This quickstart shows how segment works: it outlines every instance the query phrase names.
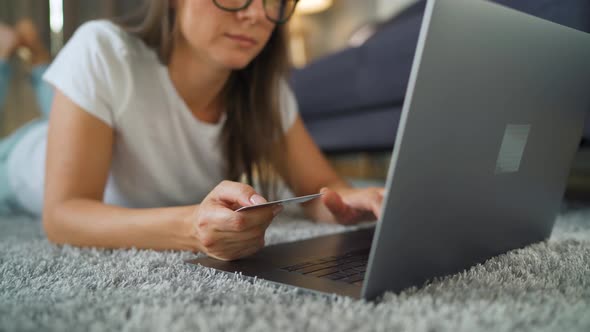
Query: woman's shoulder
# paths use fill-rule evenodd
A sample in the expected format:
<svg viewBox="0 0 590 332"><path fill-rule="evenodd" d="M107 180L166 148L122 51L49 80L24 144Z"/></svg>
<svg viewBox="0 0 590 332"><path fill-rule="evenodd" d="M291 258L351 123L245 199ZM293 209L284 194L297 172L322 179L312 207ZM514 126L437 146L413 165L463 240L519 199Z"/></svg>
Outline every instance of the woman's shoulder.
<svg viewBox="0 0 590 332"><path fill-rule="evenodd" d="M110 21L106 20L95 20L86 22L79 26L69 42L85 42L89 44L98 43L96 44L107 46L107 45L119 48L123 46L124 42L121 29Z"/></svg>
<svg viewBox="0 0 590 332"><path fill-rule="evenodd" d="M132 55L138 52L134 37L115 24L105 20L87 22L80 26L54 60L44 75L44 79L82 108L105 122L112 127L116 126L116 120L122 113L134 93L143 86L137 74L146 72L147 66L154 66L155 61L137 61L139 57Z"/></svg>
<svg viewBox="0 0 590 332"><path fill-rule="evenodd" d="M93 51L112 53L122 56L154 56L150 50L146 47L140 39L132 35L116 24L108 20L97 20L89 21L83 24L78 28L73 36L71 41L86 45Z"/></svg>

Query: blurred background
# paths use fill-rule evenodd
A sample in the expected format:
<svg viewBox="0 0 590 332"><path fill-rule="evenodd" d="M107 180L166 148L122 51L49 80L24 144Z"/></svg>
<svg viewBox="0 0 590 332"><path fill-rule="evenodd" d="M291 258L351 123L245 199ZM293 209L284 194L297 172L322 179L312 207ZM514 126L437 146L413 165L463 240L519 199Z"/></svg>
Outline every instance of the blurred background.
<svg viewBox="0 0 590 332"><path fill-rule="evenodd" d="M86 0L0 0L0 21L5 24L13 25L23 18L29 18L34 22L45 45L54 57L78 26L86 21L97 18L107 18L125 14L133 10L139 5L141 1L127 0L118 1L112 0L104 0L98 1ZM39 112L30 84L27 84L29 79L28 72L30 68L17 56L11 60L14 71L7 101L0 115L0 136L5 136L24 123L37 116Z"/></svg>
<svg viewBox="0 0 590 332"><path fill-rule="evenodd" d="M417 0L301 0L296 13L289 24L291 35L291 56L294 68L301 68L315 60L360 44L374 33L373 26L394 16ZM45 45L54 57L80 25L89 20L100 18L110 18L129 14L142 4L141 0L0 0L0 22L13 25L23 18L30 18L34 22ZM26 122L38 116L38 108L30 85L27 66L20 58L16 57L11 60L14 70L8 98L0 115L0 137L5 136ZM375 160L370 156L356 150L350 157L339 153L331 158L342 171L379 178L385 178L388 153Z"/></svg>
<svg viewBox="0 0 590 332"><path fill-rule="evenodd" d="M350 41L354 34L366 24L385 19L406 6L411 0L301 0L297 14L291 22L293 41L291 46L294 65L301 67L317 58L333 53L349 46ZM55 55L80 25L86 21L99 18L109 18L129 14L142 4L141 0L0 0L0 21L6 24L13 25L23 18L31 18L36 25L42 38L48 49ZM27 84L23 84L27 78L26 69L18 59L13 59L15 67L19 69L14 76L8 99L1 116L0 136L3 136L37 115L37 109L32 92Z"/></svg>
<svg viewBox="0 0 590 332"><path fill-rule="evenodd" d="M378 183L386 178L389 161L420 26L424 5L424 0L300 0L296 13L289 23L291 35L291 58L293 65L292 85L300 104L300 112L312 135L338 171L347 178ZM35 23L46 46L54 57L80 25L88 20L128 15L141 5L141 0L0 0L0 21L11 26L23 18L30 18ZM0 113L0 138L39 114L34 95L28 83L30 69L18 56L11 60L17 70L13 76L7 102ZM501 4L590 33L590 0L492 0ZM574 165L568 186L568 196L585 198L590 196L590 150L582 146ZM590 130L586 130L586 136L590 138Z"/></svg>

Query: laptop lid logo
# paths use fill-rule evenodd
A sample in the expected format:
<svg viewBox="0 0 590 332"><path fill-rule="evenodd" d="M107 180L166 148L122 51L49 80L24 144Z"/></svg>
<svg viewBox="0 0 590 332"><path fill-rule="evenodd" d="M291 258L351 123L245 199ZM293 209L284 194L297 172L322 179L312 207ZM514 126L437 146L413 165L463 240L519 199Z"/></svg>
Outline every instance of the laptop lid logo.
<svg viewBox="0 0 590 332"><path fill-rule="evenodd" d="M532 125L524 125L508 124L506 127L501 145L496 164L495 174L515 173L519 170L530 131Z"/></svg>

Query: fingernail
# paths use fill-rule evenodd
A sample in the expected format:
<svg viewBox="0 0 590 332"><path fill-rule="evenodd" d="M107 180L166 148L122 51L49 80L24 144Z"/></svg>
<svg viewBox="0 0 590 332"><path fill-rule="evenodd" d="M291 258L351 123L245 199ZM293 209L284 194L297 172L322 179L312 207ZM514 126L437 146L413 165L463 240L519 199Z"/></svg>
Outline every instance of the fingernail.
<svg viewBox="0 0 590 332"><path fill-rule="evenodd" d="M272 213L273 211L273 217L277 216L282 210L283 212L283 205L276 205L278 206L274 207Z"/></svg>
<svg viewBox="0 0 590 332"><path fill-rule="evenodd" d="M254 204L262 204L268 202L263 197L257 194L255 194L250 197L250 202L252 202Z"/></svg>

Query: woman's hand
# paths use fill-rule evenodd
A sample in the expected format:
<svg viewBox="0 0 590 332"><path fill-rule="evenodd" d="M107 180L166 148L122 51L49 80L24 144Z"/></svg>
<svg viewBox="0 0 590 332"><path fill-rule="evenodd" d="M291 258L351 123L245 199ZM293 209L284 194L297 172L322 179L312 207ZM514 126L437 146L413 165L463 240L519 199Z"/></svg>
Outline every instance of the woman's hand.
<svg viewBox="0 0 590 332"><path fill-rule="evenodd" d="M350 188L337 191L323 187L320 192L323 193L321 200L323 204L333 216L333 222L346 225L354 224L363 221L377 220L380 216L384 192L384 188L373 187L361 189L356 189Z"/></svg>
<svg viewBox="0 0 590 332"><path fill-rule="evenodd" d="M235 212L235 210L243 206L248 206L265 203L266 199L261 196L250 186L236 182L224 181L213 189L194 212L189 221L192 225L193 233L200 245L200 251L212 257L226 261L238 259L253 254L265 246L264 238L265 232L275 216L282 210L282 206L270 206L266 208L260 208L249 211Z"/></svg>

